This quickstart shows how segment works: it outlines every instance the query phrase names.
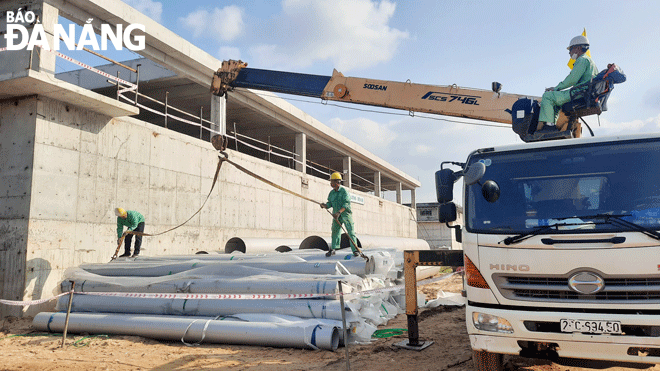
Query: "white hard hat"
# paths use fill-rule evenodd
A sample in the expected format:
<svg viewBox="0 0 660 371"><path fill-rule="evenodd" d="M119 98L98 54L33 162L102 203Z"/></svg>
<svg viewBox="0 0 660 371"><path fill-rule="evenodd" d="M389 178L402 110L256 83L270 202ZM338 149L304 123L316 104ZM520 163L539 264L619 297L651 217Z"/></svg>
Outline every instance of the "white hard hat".
<svg viewBox="0 0 660 371"><path fill-rule="evenodd" d="M577 37L572 38L567 49L570 50L573 46L580 45L584 45L589 46L589 41L586 36L581 35L575 36Z"/></svg>

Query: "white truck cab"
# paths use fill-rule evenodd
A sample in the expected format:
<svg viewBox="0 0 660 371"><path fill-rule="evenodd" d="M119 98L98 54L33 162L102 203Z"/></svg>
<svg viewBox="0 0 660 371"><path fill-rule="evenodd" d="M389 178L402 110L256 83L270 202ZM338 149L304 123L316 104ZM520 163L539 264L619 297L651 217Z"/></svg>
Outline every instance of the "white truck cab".
<svg viewBox="0 0 660 371"><path fill-rule="evenodd" d="M502 354L509 354L552 359L560 357L629 362L660 363L660 232L660 146L660 134L649 135L572 139L480 149L471 153L459 173L444 169L438 172L438 197L445 210L451 210L451 183L464 173L464 228L462 235L466 275L465 284L467 299L467 328L478 370L502 370ZM450 213L444 212L445 221L452 221Z"/></svg>

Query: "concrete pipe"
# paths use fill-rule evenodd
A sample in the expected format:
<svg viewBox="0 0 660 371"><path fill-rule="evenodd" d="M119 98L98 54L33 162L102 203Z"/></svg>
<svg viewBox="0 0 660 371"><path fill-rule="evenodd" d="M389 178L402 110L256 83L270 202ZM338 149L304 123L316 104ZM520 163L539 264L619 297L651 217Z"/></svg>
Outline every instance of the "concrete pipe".
<svg viewBox="0 0 660 371"><path fill-rule="evenodd" d="M225 253L231 253L235 251L239 251L245 253L271 253L276 252L276 248L283 245L292 246L299 246L302 240L301 239L267 238L248 238L234 237L229 239L225 245Z"/></svg>

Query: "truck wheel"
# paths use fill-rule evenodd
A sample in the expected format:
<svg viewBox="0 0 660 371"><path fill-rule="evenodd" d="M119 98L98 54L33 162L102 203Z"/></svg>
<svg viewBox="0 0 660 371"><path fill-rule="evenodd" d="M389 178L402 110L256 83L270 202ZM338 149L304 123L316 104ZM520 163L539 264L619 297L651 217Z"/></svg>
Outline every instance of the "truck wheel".
<svg viewBox="0 0 660 371"><path fill-rule="evenodd" d="M481 351L473 350L473 363L475 371L503 371L504 369L503 354L490 353L485 351Z"/></svg>

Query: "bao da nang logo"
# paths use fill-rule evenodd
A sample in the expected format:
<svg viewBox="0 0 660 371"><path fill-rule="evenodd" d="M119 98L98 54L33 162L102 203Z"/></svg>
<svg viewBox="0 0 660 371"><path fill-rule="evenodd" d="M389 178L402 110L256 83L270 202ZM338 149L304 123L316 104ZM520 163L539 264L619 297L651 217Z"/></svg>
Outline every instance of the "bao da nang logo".
<svg viewBox="0 0 660 371"><path fill-rule="evenodd" d="M33 50L36 46L49 50L60 50L63 44L69 50L81 50L85 47L97 51L107 50L109 42L117 50L122 50L124 46L129 50L136 51L145 49L145 37L141 35L131 35L135 30L146 31L143 24L131 24L125 27L119 24L114 28L107 24L102 24L100 32L101 40L99 44L90 19L83 26L80 35L76 35L75 25L71 24L66 28L58 23L54 25L53 36L53 45L49 45L46 32L33 11L22 11L18 8L18 11L6 11L7 28L5 36L7 50ZM34 24L30 31L24 24Z"/></svg>

